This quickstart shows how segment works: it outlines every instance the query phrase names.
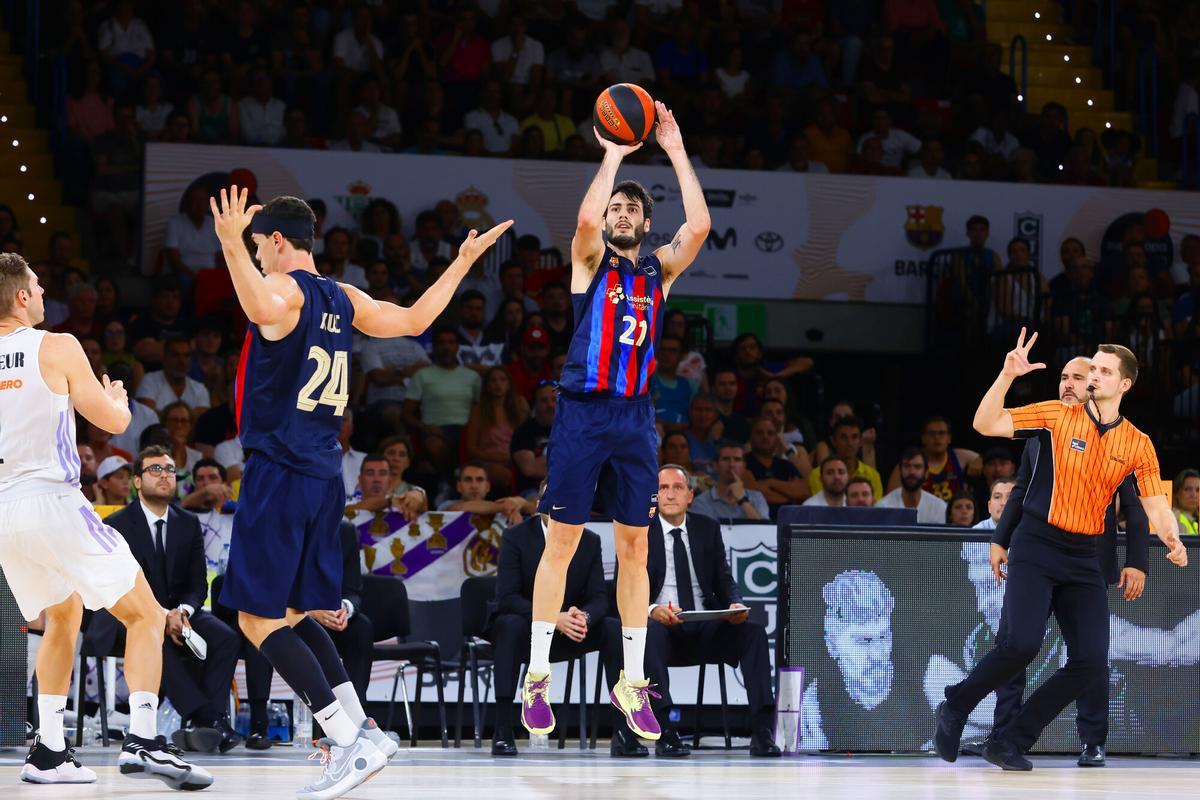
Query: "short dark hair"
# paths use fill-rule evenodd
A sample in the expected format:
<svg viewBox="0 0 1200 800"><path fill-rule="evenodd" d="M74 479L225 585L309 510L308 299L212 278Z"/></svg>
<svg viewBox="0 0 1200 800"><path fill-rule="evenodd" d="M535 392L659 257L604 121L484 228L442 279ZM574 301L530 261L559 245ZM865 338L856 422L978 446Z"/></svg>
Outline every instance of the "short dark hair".
<svg viewBox="0 0 1200 800"><path fill-rule="evenodd" d="M467 289L458 296L458 304L460 307L470 300L478 300L486 304L486 297L481 291L474 289Z"/></svg>
<svg viewBox="0 0 1200 800"><path fill-rule="evenodd" d="M972 523L978 518L979 512L979 507L974 497L964 492L960 492L953 495L946 503L946 515L945 520L948 525L951 521L953 508L955 503L961 500L965 500L971 503L972 509Z"/></svg>
<svg viewBox="0 0 1200 800"><path fill-rule="evenodd" d="M327 207L325 201L319 198L311 198L304 202L306 202L310 209L316 214L327 214Z"/></svg>
<svg viewBox="0 0 1200 800"><path fill-rule="evenodd" d="M686 442L687 440L687 434L681 430L674 430L666 433L663 437L662 442L662 446L666 445L667 441L675 437L683 437Z"/></svg>
<svg viewBox="0 0 1200 800"><path fill-rule="evenodd" d="M732 440L724 439L717 442L716 451L719 457L720 452L727 449L736 449L744 454L745 448L743 444Z"/></svg>
<svg viewBox="0 0 1200 800"><path fill-rule="evenodd" d="M993 481L989 487L989 496L994 491L996 486L1004 483L1015 484L1016 481L1015 477L999 478Z"/></svg>
<svg viewBox="0 0 1200 800"><path fill-rule="evenodd" d="M227 471L224 465L212 458L202 458L195 463L191 470L193 477L197 475L202 468L215 468L218 472L221 482L227 482Z"/></svg>
<svg viewBox="0 0 1200 800"><path fill-rule="evenodd" d="M630 198L638 201L642 208L644 218L648 220L652 217L654 201L643 186L637 180L627 179L617 183L610 194L610 199L618 194L623 194Z"/></svg>
<svg viewBox="0 0 1200 800"><path fill-rule="evenodd" d="M414 225L418 227L425 223L432 222L436 223L440 225L441 220L436 211L431 209L427 209L418 213L415 219Z"/></svg>
<svg viewBox="0 0 1200 800"><path fill-rule="evenodd" d="M149 445L142 448L137 455L133 467L133 474L140 476L143 471L144 462L150 458L165 457L172 457L171 451L167 447L159 445Z"/></svg>
<svg viewBox="0 0 1200 800"><path fill-rule="evenodd" d="M1122 378L1127 378L1131 380L1131 386L1137 382L1139 369L1137 356L1128 348L1119 344L1100 344L1097 352L1116 355L1120 363L1120 373Z"/></svg>
<svg viewBox="0 0 1200 800"><path fill-rule="evenodd" d="M668 341L676 342L682 351L683 348L683 342L681 338L672 334L662 334L659 339L659 348L661 349L662 344Z"/></svg>
<svg viewBox="0 0 1200 800"><path fill-rule="evenodd" d="M897 463L901 464L916 457L920 457L927 470L928 468L928 459L923 449L919 447L907 447L901 453Z"/></svg>
<svg viewBox="0 0 1200 800"><path fill-rule="evenodd" d="M540 239L535 235L531 234L525 234L518 237L515 242L515 246L516 250L541 250L541 245Z"/></svg>
<svg viewBox="0 0 1200 800"><path fill-rule="evenodd" d="M1029 248L1029 242L1025 239L1019 236L1017 236L1010 239L1006 246L1006 253L1010 259L1012 256L1012 250L1015 245L1020 244L1024 244L1028 250Z"/></svg>
<svg viewBox="0 0 1200 800"><path fill-rule="evenodd" d="M287 195L274 198L265 203L259 213L266 216L298 221L308 223L308 230L315 230L316 217L310 205L300 198ZM312 253L314 246L314 240L313 235L303 239L293 238L286 238L287 242L295 249L305 252Z"/></svg>
<svg viewBox="0 0 1200 800"><path fill-rule="evenodd" d="M857 417L852 415L848 415L837 418L832 427L832 433L835 434L841 428L848 427L857 428L861 431L863 427L862 421Z"/></svg>
<svg viewBox="0 0 1200 800"><path fill-rule="evenodd" d="M435 341L439 336L448 334L454 336L457 342L458 332L453 326L445 324L439 324L433 330L431 336L431 341Z"/></svg>
<svg viewBox="0 0 1200 800"><path fill-rule="evenodd" d="M360 465L360 475L368 463L382 462L386 464L388 459L380 452L372 452L364 457L364 458Z"/></svg>
<svg viewBox="0 0 1200 800"><path fill-rule="evenodd" d="M990 229L990 222L986 216L975 214L969 217L966 223L966 228L969 229L972 225L981 224Z"/></svg>
<svg viewBox="0 0 1200 800"><path fill-rule="evenodd" d="M838 462L848 469L848 465L842 457L835 455L830 455L823 460L820 465L820 473L823 473L824 468L829 464L833 462Z"/></svg>
<svg viewBox="0 0 1200 800"><path fill-rule="evenodd" d="M931 424L940 422L945 424L949 433L953 434L953 429L952 424L949 419L941 415L930 415L923 420L921 427L922 434Z"/></svg>
<svg viewBox="0 0 1200 800"><path fill-rule="evenodd" d="M169 446L172 444L172 439L170 434L165 425L157 422L146 427L141 433L139 437L139 445L143 450L153 446L160 446L170 454Z"/></svg>
<svg viewBox="0 0 1200 800"><path fill-rule="evenodd" d="M0 314L6 315L12 312L15 306L17 292L22 289L29 290L31 286L29 266L23 257L15 253L0 253Z"/></svg>
<svg viewBox="0 0 1200 800"><path fill-rule="evenodd" d="M658 472L660 473L665 470L671 469L680 471L683 475L686 482L690 483L691 476L688 470L683 466L673 463L666 463L659 467Z"/></svg>
<svg viewBox="0 0 1200 800"><path fill-rule="evenodd" d="M462 465L459 472L459 479L461 479L462 471L468 468L475 468L484 472L485 476L490 478L488 473L486 464L484 462L477 460L469 460Z"/></svg>
<svg viewBox="0 0 1200 800"><path fill-rule="evenodd" d="M861 483L867 485L870 490L871 488L872 496L874 496L874 488L869 479L863 475L858 475L850 478L847 483L847 490L851 484Z"/></svg>

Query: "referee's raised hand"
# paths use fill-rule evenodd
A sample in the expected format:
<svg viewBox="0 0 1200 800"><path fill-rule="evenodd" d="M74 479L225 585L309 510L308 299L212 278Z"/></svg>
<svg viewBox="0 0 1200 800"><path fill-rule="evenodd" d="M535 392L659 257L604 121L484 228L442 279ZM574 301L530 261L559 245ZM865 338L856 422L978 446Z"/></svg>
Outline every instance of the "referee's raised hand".
<svg viewBox="0 0 1200 800"><path fill-rule="evenodd" d="M1046 364L1042 362L1030 363L1029 358L1029 353L1032 347L1037 340L1038 335L1035 331L1026 343L1026 328L1022 327L1015 348L1006 355L1002 373L1013 378L1019 377L1036 370L1045 368Z"/></svg>

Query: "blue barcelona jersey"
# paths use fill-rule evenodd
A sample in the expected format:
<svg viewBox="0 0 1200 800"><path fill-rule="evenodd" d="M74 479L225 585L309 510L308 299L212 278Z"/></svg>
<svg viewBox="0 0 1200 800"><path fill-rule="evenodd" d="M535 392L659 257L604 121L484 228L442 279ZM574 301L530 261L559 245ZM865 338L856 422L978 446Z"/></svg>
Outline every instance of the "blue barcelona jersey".
<svg viewBox="0 0 1200 800"><path fill-rule="evenodd" d="M303 291L305 300L296 328L280 341L265 340L256 324L250 323L240 360L235 389L236 416L242 446L303 474L318 478L341 476L342 451L338 439L344 411L349 402L349 373L352 345L353 305L337 282L299 269L289 273Z"/></svg>
<svg viewBox="0 0 1200 800"><path fill-rule="evenodd" d="M602 394L630 398L646 395L656 367L655 344L661 331L664 301L660 261L655 255L644 256L635 263L606 247L598 269L586 293L573 296L575 327L559 385L568 392Z"/></svg>

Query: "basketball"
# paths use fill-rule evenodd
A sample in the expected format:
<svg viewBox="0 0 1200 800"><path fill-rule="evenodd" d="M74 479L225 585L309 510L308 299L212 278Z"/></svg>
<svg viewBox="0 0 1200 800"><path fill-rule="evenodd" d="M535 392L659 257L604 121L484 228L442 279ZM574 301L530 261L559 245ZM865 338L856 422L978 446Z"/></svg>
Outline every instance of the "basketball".
<svg viewBox="0 0 1200 800"><path fill-rule="evenodd" d="M642 87L633 84L622 83L609 86L597 98L593 115L594 124L601 136L617 144L630 145L645 141L652 131L656 120L656 113L653 99Z"/></svg>

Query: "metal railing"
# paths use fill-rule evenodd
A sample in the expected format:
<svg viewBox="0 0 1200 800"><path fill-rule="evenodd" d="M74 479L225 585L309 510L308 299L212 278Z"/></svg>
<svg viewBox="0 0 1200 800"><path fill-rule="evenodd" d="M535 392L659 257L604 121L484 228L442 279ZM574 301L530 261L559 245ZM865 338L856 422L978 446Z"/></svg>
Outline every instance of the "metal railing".
<svg viewBox="0 0 1200 800"><path fill-rule="evenodd" d="M1045 305L1040 271L1033 267L996 270L989 251L980 251L969 247L938 250L931 255L926 274L926 350L957 350L965 352L998 344L1008 348L1022 326L1033 328L1043 327Z"/></svg>
<svg viewBox="0 0 1200 800"><path fill-rule="evenodd" d="M1028 47L1025 37L1020 34L1015 34L1010 42L1009 55L1010 77L1020 86L1020 101L1022 110L1028 111ZM1019 44L1020 48L1020 76L1018 81L1017 74L1016 51Z"/></svg>
<svg viewBox="0 0 1200 800"><path fill-rule="evenodd" d="M1144 46L1139 49L1137 68L1137 96L1140 132L1146 139L1146 154L1153 157L1157 153L1158 139L1158 58L1156 50L1151 46Z"/></svg>

